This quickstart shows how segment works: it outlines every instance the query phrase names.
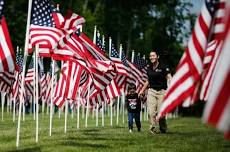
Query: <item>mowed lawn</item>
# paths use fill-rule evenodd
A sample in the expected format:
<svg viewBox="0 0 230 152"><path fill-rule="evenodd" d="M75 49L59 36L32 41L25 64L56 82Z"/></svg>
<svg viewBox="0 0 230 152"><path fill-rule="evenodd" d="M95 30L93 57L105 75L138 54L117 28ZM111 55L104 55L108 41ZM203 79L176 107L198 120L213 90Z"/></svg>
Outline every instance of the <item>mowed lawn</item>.
<svg viewBox="0 0 230 152"><path fill-rule="evenodd" d="M13 124L11 114L4 113L4 121L0 121L0 151L14 151L37 152L41 151L48 152L84 151L88 152L93 151L116 151L133 152L137 151L150 152L163 152L167 151L172 152L177 152L181 151L190 152L224 152L222 151L230 152L230 142L225 140L222 134L218 132L214 129L202 123L200 118L186 117L181 117L172 119L168 119L168 134L159 134L153 135L148 132L149 125L147 121L142 121L142 128L141 132L137 132L135 127L135 131L129 134L127 127L127 120L123 125L121 116L119 120L119 125L116 125L116 117L113 117L113 127L110 126L110 120L108 116L106 118L105 127L101 127L101 119L99 122L99 127L95 127L95 118L89 117L87 129L84 127L85 123L85 120L81 118L80 125L80 129L76 129L77 123L76 114L73 119L69 114L68 119L67 133L64 133L64 116L63 114L59 120L58 114L54 114L52 136L49 136L49 115L40 116L39 121L40 125L39 132L39 142L35 143L35 122L32 115L26 115L25 121L21 123L20 146L16 149L16 137L17 121Z"/></svg>

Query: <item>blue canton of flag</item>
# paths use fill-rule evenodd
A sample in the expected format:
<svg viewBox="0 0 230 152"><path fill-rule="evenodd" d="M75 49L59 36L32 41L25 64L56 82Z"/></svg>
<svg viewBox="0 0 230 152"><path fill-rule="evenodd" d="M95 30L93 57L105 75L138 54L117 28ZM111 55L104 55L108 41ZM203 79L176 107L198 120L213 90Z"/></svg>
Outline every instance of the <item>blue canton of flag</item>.
<svg viewBox="0 0 230 152"><path fill-rule="evenodd" d="M205 2L208 10L211 15L214 15L216 9L214 8L217 7L218 3L219 5L220 0L206 0Z"/></svg>
<svg viewBox="0 0 230 152"><path fill-rule="evenodd" d="M41 26L51 27L55 27L55 24L54 20L52 16L52 12L56 12L56 9L52 6L50 5L49 0L34 0L33 2L32 11L31 24Z"/></svg>
<svg viewBox="0 0 230 152"><path fill-rule="evenodd" d="M111 57L118 58L119 58L119 54L118 53L114 47L114 45L112 43L111 50Z"/></svg>
<svg viewBox="0 0 230 152"><path fill-rule="evenodd" d="M105 51L105 47L103 46L102 41L100 38L100 34L101 33L97 32L96 39L96 45L103 51Z"/></svg>
<svg viewBox="0 0 230 152"><path fill-rule="evenodd" d="M123 51L122 50L121 60L123 64L127 67L129 67L129 65L126 57Z"/></svg>
<svg viewBox="0 0 230 152"><path fill-rule="evenodd" d="M33 58L32 56L28 69L33 69L34 67L34 63Z"/></svg>
<svg viewBox="0 0 230 152"><path fill-rule="evenodd" d="M43 59L40 59L40 77L41 77L45 74L44 70Z"/></svg>
<svg viewBox="0 0 230 152"><path fill-rule="evenodd" d="M136 55L138 56L134 56L134 64L137 65L138 69L140 69L140 70L144 68L145 68L146 64L146 63L144 59L139 56L141 55Z"/></svg>
<svg viewBox="0 0 230 152"><path fill-rule="evenodd" d="M22 66L23 62L23 58L22 54L17 53L16 56L16 64L17 64L19 68L19 72L21 72L23 69L23 64Z"/></svg>
<svg viewBox="0 0 230 152"><path fill-rule="evenodd" d="M2 17L3 16L3 12L4 0L0 0L0 21Z"/></svg>

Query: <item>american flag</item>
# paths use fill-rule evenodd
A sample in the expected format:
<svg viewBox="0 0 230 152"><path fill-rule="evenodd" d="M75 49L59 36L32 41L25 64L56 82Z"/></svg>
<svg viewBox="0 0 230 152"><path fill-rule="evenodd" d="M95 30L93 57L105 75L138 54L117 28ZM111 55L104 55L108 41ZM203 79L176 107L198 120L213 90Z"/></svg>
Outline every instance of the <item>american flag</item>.
<svg viewBox="0 0 230 152"><path fill-rule="evenodd" d="M23 55L18 52L17 52L16 56L16 60L17 68L15 75L15 80L13 86L12 94L15 99L18 97L19 97L19 91L21 87L21 81L22 79L21 74L23 67Z"/></svg>
<svg viewBox="0 0 230 152"><path fill-rule="evenodd" d="M50 103L51 99L51 95L52 91L51 93L52 85L52 65L50 65L50 68L47 74L46 75L47 88L45 94L45 101L48 103ZM57 83L57 71L59 71L58 67L55 63L54 67L54 71L53 84L53 91L54 93L54 89Z"/></svg>
<svg viewBox="0 0 230 152"><path fill-rule="evenodd" d="M197 20L186 50L177 68L177 70L165 95L164 101L159 112L158 117L160 117L164 115L168 112L172 110L177 106L181 104L186 98L193 95L198 83L201 79L202 74L203 70L203 62L207 48L208 44L212 39L217 38L221 35L221 30L212 30L214 29L218 29L220 20L216 21L214 17L218 17L218 10L223 7L224 1L206 0L203 6L200 14Z"/></svg>
<svg viewBox="0 0 230 152"><path fill-rule="evenodd" d="M23 69L23 64L22 66L23 62L23 55L19 53L17 53L16 56L16 63L18 68L16 69L21 73Z"/></svg>
<svg viewBox="0 0 230 152"><path fill-rule="evenodd" d="M144 81L147 80L148 76L147 75L147 65L146 61L142 58L141 57L140 55L136 55L135 57L134 55L134 63L142 73L143 74L143 78L142 78Z"/></svg>
<svg viewBox="0 0 230 152"><path fill-rule="evenodd" d="M81 16L70 11L69 11L67 15L65 17L63 22L60 27L61 29L68 30L70 34L70 32L72 32L76 31L78 29L79 25L83 25L81 24L85 23L85 19Z"/></svg>
<svg viewBox="0 0 230 152"><path fill-rule="evenodd" d="M34 80L35 71L33 58L32 56L30 63L26 74L25 81L27 83L32 83Z"/></svg>
<svg viewBox="0 0 230 152"><path fill-rule="evenodd" d="M55 88L54 97L54 104L56 104L59 108L60 106L61 108L65 101L67 102L67 100L76 100L77 98L77 92L79 85L81 77L83 67L80 65L76 63L70 61L66 61L63 65L61 72L60 78Z"/></svg>
<svg viewBox="0 0 230 152"><path fill-rule="evenodd" d="M103 43L101 37L100 39L100 35L99 31L97 31L96 38L96 44L100 49L101 50L105 52L105 45Z"/></svg>
<svg viewBox="0 0 230 152"><path fill-rule="evenodd" d="M6 72L0 72L0 92L5 92L10 93L12 89L12 85L15 79L14 77L14 73L5 71Z"/></svg>
<svg viewBox="0 0 230 152"><path fill-rule="evenodd" d="M123 87L125 91L126 92L127 92L127 88L130 83L136 84L136 80L131 72L131 68L130 68L128 59L126 57L124 52L122 50L121 59L122 63L124 64L127 69L127 71L129 74L127 78L126 77L126 82Z"/></svg>
<svg viewBox="0 0 230 152"><path fill-rule="evenodd" d="M31 24L30 29L30 45L29 47L31 52L31 48L35 46L37 44L41 44L45 45L49 48L51 49L55 48L56 45L63 33L63 32L55 27L55 23L55 20L53 20L58 18L53 18L53 14L52 13L57 11L54 7L50 5L50 1L48 0L34 0L32 4ZM60 21L56 21L57 22L59 22Z"/></svg>
<svg viewBox="0 0 230 152"><path fill-rule="evenodd" d="M93 81L96 87L100 90L102 90L109 84L116 74L114 70L114 66L112 62L107 58L104 52L103 52L97 47L93 43L86 35L82 33L79 37L80 39L78 40L82 42L80 43L83 44L86 48L85 53L87 56L89 63L93 68L90 70L94 70L92 72L94 78Z"/></svg>
<svg viewBox="0 0 230 152"><path fill-rule="evenodd" d="M13 72L15 69L15 57L13 49L11 42L10 36L8 31L8 27L7 26L6 21L3 15L4 1L5 0L0 0L0 72L8 71L9 72Z"/></svg>
<svg viewBox="0 0 230 152"><path fill-rule="evenodd" d="M112 43L111 50L111 58L110 56L111 59L115 64L116 69L118 74L125 75L127 76L127 71L125 70L127 70L126 66L124 66L120 58L120 56L116 49L115 49L113 44Z"/></svg>
<svg viewBox="0 0 230 152"><path fill-rule="evenodd" d="M215 127L219 130L225 133L227 138L230 139L230 92L229 94L230 86L230 62L229 58L230 54L230 22L230 3L228 0L226 7L226 12L224 13L225 17L225 23L226 27L224 33L223 40L224 38L223 44L220 50L220 54L217 61L213 74L213 84L212 82L211 87L210 96L208 97L208 101L206 104L203 116L203 120L208 123Z"/></svg>
<svg viewBox="0 0 230 152"><path fill-rule="evenodd" d="M39 65L40 69L39 67L40 71L39 70L40 74L40 88L41 92L40 90L40 96L41 96L43 101L45 101L46 90L47 88L46 74L44 73L44 69L43 60L41 57L40 60L38 60Z"/></svg>

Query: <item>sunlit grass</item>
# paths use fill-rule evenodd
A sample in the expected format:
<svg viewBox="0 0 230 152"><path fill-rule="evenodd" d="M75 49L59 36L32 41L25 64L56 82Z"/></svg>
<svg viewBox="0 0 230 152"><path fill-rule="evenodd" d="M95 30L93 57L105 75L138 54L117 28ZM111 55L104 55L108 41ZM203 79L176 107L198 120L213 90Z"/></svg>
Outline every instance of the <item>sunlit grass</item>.
<svg viewBox="0 0 230 152"><path fill-rule="evenodd" d="M141 132L137 132L135 127L133 133L129 133L127 127L127 120L123 125L121 116L119 120L119 125L116 125L116 117L113 117L113 126L111 127L108 115L105 120L105 127L101 127L101 119L99 119L99 127L95 127L95 117L93 120L90 114L87 128L84 127L85 123L85 119L80 118L80 129L77 129L77 114L72 119L71 115L68 115L67 133L64 133L64 115L62 114L60 120L58 117L58 113L54 114L52 136L49 136L49 116L45 114L43 119L41 113L39 120L39 142L35 143L35 122L32 115L26 115L25 121L21 123L20 145L18 149L16 147L16 137L17 121L13 123L11 114L5 113L4 116L4 121L0 121L0 151L50 151L54 152L75 151L128 151L132 152L137 151L149 152L147 151L163 152L168 151L173 152L184 151L188 152L192 151L197 152L214 151L212 152L221 151L230 151L230 142L225 140L224 139L222 134L217 132L216 130L201 123L201 118L194 118L190 117L171 119L168 120L168 134L163 134L151 135L148 131L149 126L148 122L144 121L142 123L142 128Z"/></svg>

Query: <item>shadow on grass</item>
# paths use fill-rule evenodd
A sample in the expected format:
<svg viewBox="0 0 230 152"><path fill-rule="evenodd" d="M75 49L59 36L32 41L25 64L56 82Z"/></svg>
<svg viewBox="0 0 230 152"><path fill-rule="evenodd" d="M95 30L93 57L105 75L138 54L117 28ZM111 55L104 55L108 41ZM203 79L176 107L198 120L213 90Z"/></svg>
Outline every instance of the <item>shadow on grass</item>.
<svg viewBox="0 0 230 152"><path fill-rule="evenodd" d="M28 148L16 150L8 151L9 152L41 152L41 149L39 147L36 147L32 148Z"/></svg>
<svg viewBox="0 0 230 152"><path fill-rule="evenodd" d="M101 144L95 144L83 143L79 143L75 141L70 141L66 142L63 142L62 145L67 146L80 147L84 147L99 148L110 148L110 146Z"/></svg>
<svg viewBox="0 0 230 152"><path fill-rule="evenodd" d="M99 132L101 130L99 129L86 129L82 130L82 132Z"/></svg>
<svg viewBox="0 0 230 152"><path fill-rule="evenodd" d="M77 140L75 141L84 140L108 140L108 138L100 137L93 137L89 136L91 137L68 137L68 140Z"/></svg>

